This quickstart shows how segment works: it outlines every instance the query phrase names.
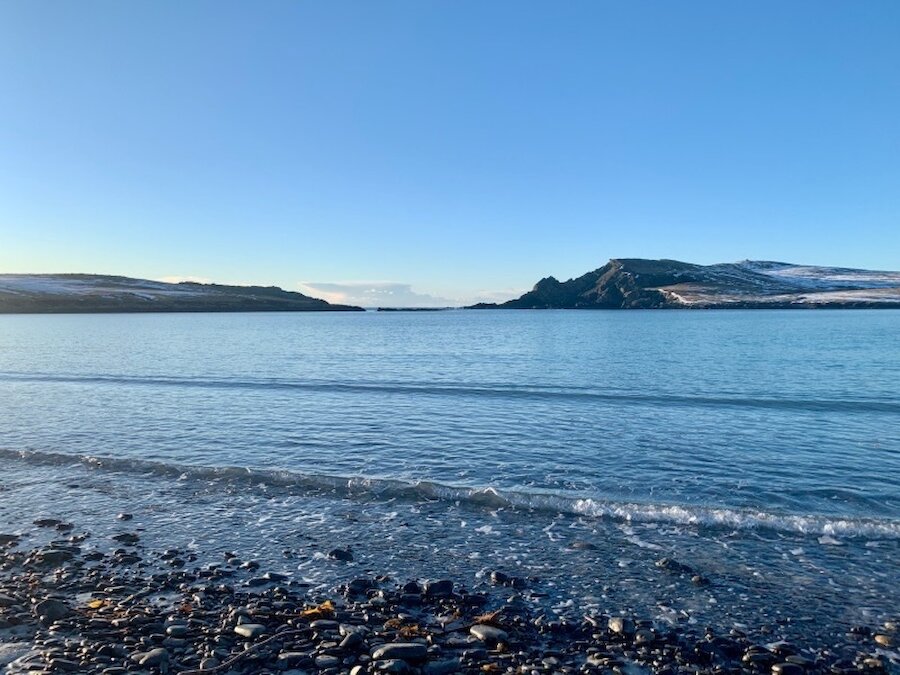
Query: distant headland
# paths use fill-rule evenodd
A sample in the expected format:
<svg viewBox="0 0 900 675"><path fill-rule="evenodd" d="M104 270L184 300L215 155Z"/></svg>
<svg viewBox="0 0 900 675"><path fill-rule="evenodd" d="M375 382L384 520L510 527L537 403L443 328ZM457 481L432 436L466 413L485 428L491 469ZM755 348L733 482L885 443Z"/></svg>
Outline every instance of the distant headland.
<svg viewBox="0 0 900 675"><path fill-rule="evenodd" d="M900 273L841 268L810 266L768 261L746 261L705 266L672 260L626 259L611 259L606 265L563 283L552 277L541 279L532 290L517 298L501 304L478 303L470 309L640 309L725 308L900 308Z"/></svg>
<svg viewBox="0 0 900 675"><path fill-rule="evenodd" d="M169 283L116 276L81 274L58 274L38 275L0 274L0 313L118 313L169 312L358 311L365 311L359 307L333 304L295 292L286 291L276 287L238 286L189 282Z"/></svg>
<svg viewBox="0 0 900 675"><path fill-rule="evenodd" d="M541 279L528 293L503 303L479 303L465 309L629 309L900 308L900 272L801 265L783 262L759 261L701 265L671 260L619 258L581 276L562 282L551 276ZM118 276L83 274L0 274L0 313L92 313L334 311L366 311L361 307L337 304L275 287L226 285L189 282L171 283ZM448 307L377 307L378 311L441 311Z"/></svg>

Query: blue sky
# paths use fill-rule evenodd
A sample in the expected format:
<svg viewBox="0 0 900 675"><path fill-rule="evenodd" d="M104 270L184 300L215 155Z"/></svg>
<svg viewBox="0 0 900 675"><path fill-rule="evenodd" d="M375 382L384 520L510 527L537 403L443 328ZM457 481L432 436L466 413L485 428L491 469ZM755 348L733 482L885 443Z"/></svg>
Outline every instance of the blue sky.
<svg viewBox="0 0 900 675"><path fill-rule="evenodd" d="M382 293L413 304L511 297L547 274L569 279L616 257L668 257L704 263L756 258L900 270L900 2L890 1L540 2L467 1L59 2L5 0L0 9L0 272L110 272L152 278L185 277L319 290L332 297Z"/></svg>

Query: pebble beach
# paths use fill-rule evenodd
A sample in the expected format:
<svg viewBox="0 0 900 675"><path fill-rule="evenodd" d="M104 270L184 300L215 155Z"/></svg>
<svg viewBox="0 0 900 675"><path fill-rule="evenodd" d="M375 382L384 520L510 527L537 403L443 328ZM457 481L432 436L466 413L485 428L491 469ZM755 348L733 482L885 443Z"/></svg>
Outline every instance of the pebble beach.
<svg viewBox="0 0 900 675"><path fill-rule="evenodd" d="M372 673L619 673L623 674L732 673L787 675L899 672L897 621L855 626L826 644L799 644L780 640L778 625L741 630L733 626L672 625L647 617L570 612L566 619L535 610L531 599L547 590L539 577L522 578L499 569L467 583L452 579L398 579L376 574L355 576L353 547L336 547L317 557L321 564L346 570L346 580L328 589L314 589L290 574L268 569L237 551L224 554L220 563L198 565L198 555L178 548L154 552L143 545L140 533L127 528L132 515L120 513L121 532L100 542L68 521L39 518L17 534L0 534L0 659L9 674L84 673L107 675L174 673L248 675L317 673L362 675ZM712 583L685 563L664 557L653 564L680 584L702 586Z"/></svg>

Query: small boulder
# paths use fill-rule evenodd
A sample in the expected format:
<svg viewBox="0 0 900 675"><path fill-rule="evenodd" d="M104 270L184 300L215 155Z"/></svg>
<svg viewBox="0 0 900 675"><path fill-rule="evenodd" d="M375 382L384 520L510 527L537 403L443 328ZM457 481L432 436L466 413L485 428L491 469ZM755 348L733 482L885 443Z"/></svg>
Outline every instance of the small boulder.
<svg viewBox="0 0 900 675"><path fill-rule="evenodd" d="M429 581L424 584L424 593L426 597L433 598L450 596L453 592L453 581L445 579L443 580Z"/></svg>
<svg viewBox="0 0 900 675"><path fill-rule="evenodd" d="M391 643L378 646L372 651L371 656L373 660L391 660L400 659L404 661L422 661L427 655L427 648L426 644L409 642L410 643Z"/></svg>
<svg viewBox="0 0 900 675"><path fill-rule="evenodd" d="M346 562L352 562L354 559L351 548L347 547L346 549L335 548L329 552L327 556L329 559Z"/></svg>
<svg viewBox="0 0 900 675"><path fill-rule="evenodd" d="M235 626L234 631L237 635L249 639L253 639L265 633L266 628L263 624L247 623L239 624Z"/></svg>
<svg viewBox="0 0 900 675"><path fill-rule="evenodd" d="M164 648L155 648L145 653L139 662L140 665L153 666L160 666L163 664L167 664L169 660L169 652Z"/></svg>
<svg viewBox="0 0 900 675"><path fill-rule="evenodd" d="M488 645L494 645L501 642L506 642L508 638L508 634L502 629L486 624L476 624L470 628L470 634Z"/></svg>
<svg viewBox="0 0 900 675"><path fill-rule="evenodd" d="M36 604L33 609L35 615L42 618L46 623L52 623L70 614L72 609L64 602L60 600L49 598Z"/></svg>
<svg viewBox="0 0 900 675"><path fill-rule="evenodd" d="M622 617L611 617L608 621L608 628L611 633L618 635L629 635L634 633L635 628L634 623L632 620Z"/></svg>

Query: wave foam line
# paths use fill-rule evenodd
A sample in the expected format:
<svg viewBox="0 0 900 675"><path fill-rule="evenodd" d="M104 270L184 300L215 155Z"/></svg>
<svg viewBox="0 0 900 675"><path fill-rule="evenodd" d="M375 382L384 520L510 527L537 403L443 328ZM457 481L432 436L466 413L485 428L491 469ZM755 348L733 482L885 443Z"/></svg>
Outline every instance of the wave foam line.
<svg viewBox="0 0 900 675"><path fill-rule="evenodd" d="M246 467L214 467L179 464L127 458L114 458L25 450L0 449L0 458L23 461L30 464L60 466L81 466L89 469L130 474L147 474L163 478L223 484L248 484L287 489L313 495L330 495L349 498L400 499L418 501L459 502L491 509L531 510L631 522L655 522L669 524L749 530L761 529L805 534L888 539L900 539L900 520L869 518L832 517L817 515L778 514L757 510L688 505L616 502L553 493L455 486L435 482L309 474L283 470L253 469Z"/></svg>
<svg viewBox="0 0 900 675"><path fill-rule="evenodd" d="M869 518L844 518L815 515L780 514L757 510L688 505L616 502L550 493L453 486L429 481L407 481L390 479L320 475L281 470L263 470L244 467L210 467L141 460L0 448L0 458L23 461L31 464L57 466L81 466L93 470L146 475L212 484L259 485L290 490L312 495L329 495L349 498L455 502L492 509L532 510L630 522L649 522L742 530L762 529L807 534L880 539L900 539L900 520Z"/></svg>
<svg viewBox="0 0 900 675"><path fill-rule="evenodd" d="M546 400L556 399L589 402L677 407L722 407L852 413L900 413L900 401L880 399L819 399L651 394L599 391L587 391L581 388L551 388L539 386L397 383L389 382L355 383L332 381L323 382L270 379L259 380L116 375L64 375L5 372L0 374L0 380L20 382L133 386L166 386L220 389L235 389L320 391L332 393L402 394L419 395L481 397Z"/></svg>

